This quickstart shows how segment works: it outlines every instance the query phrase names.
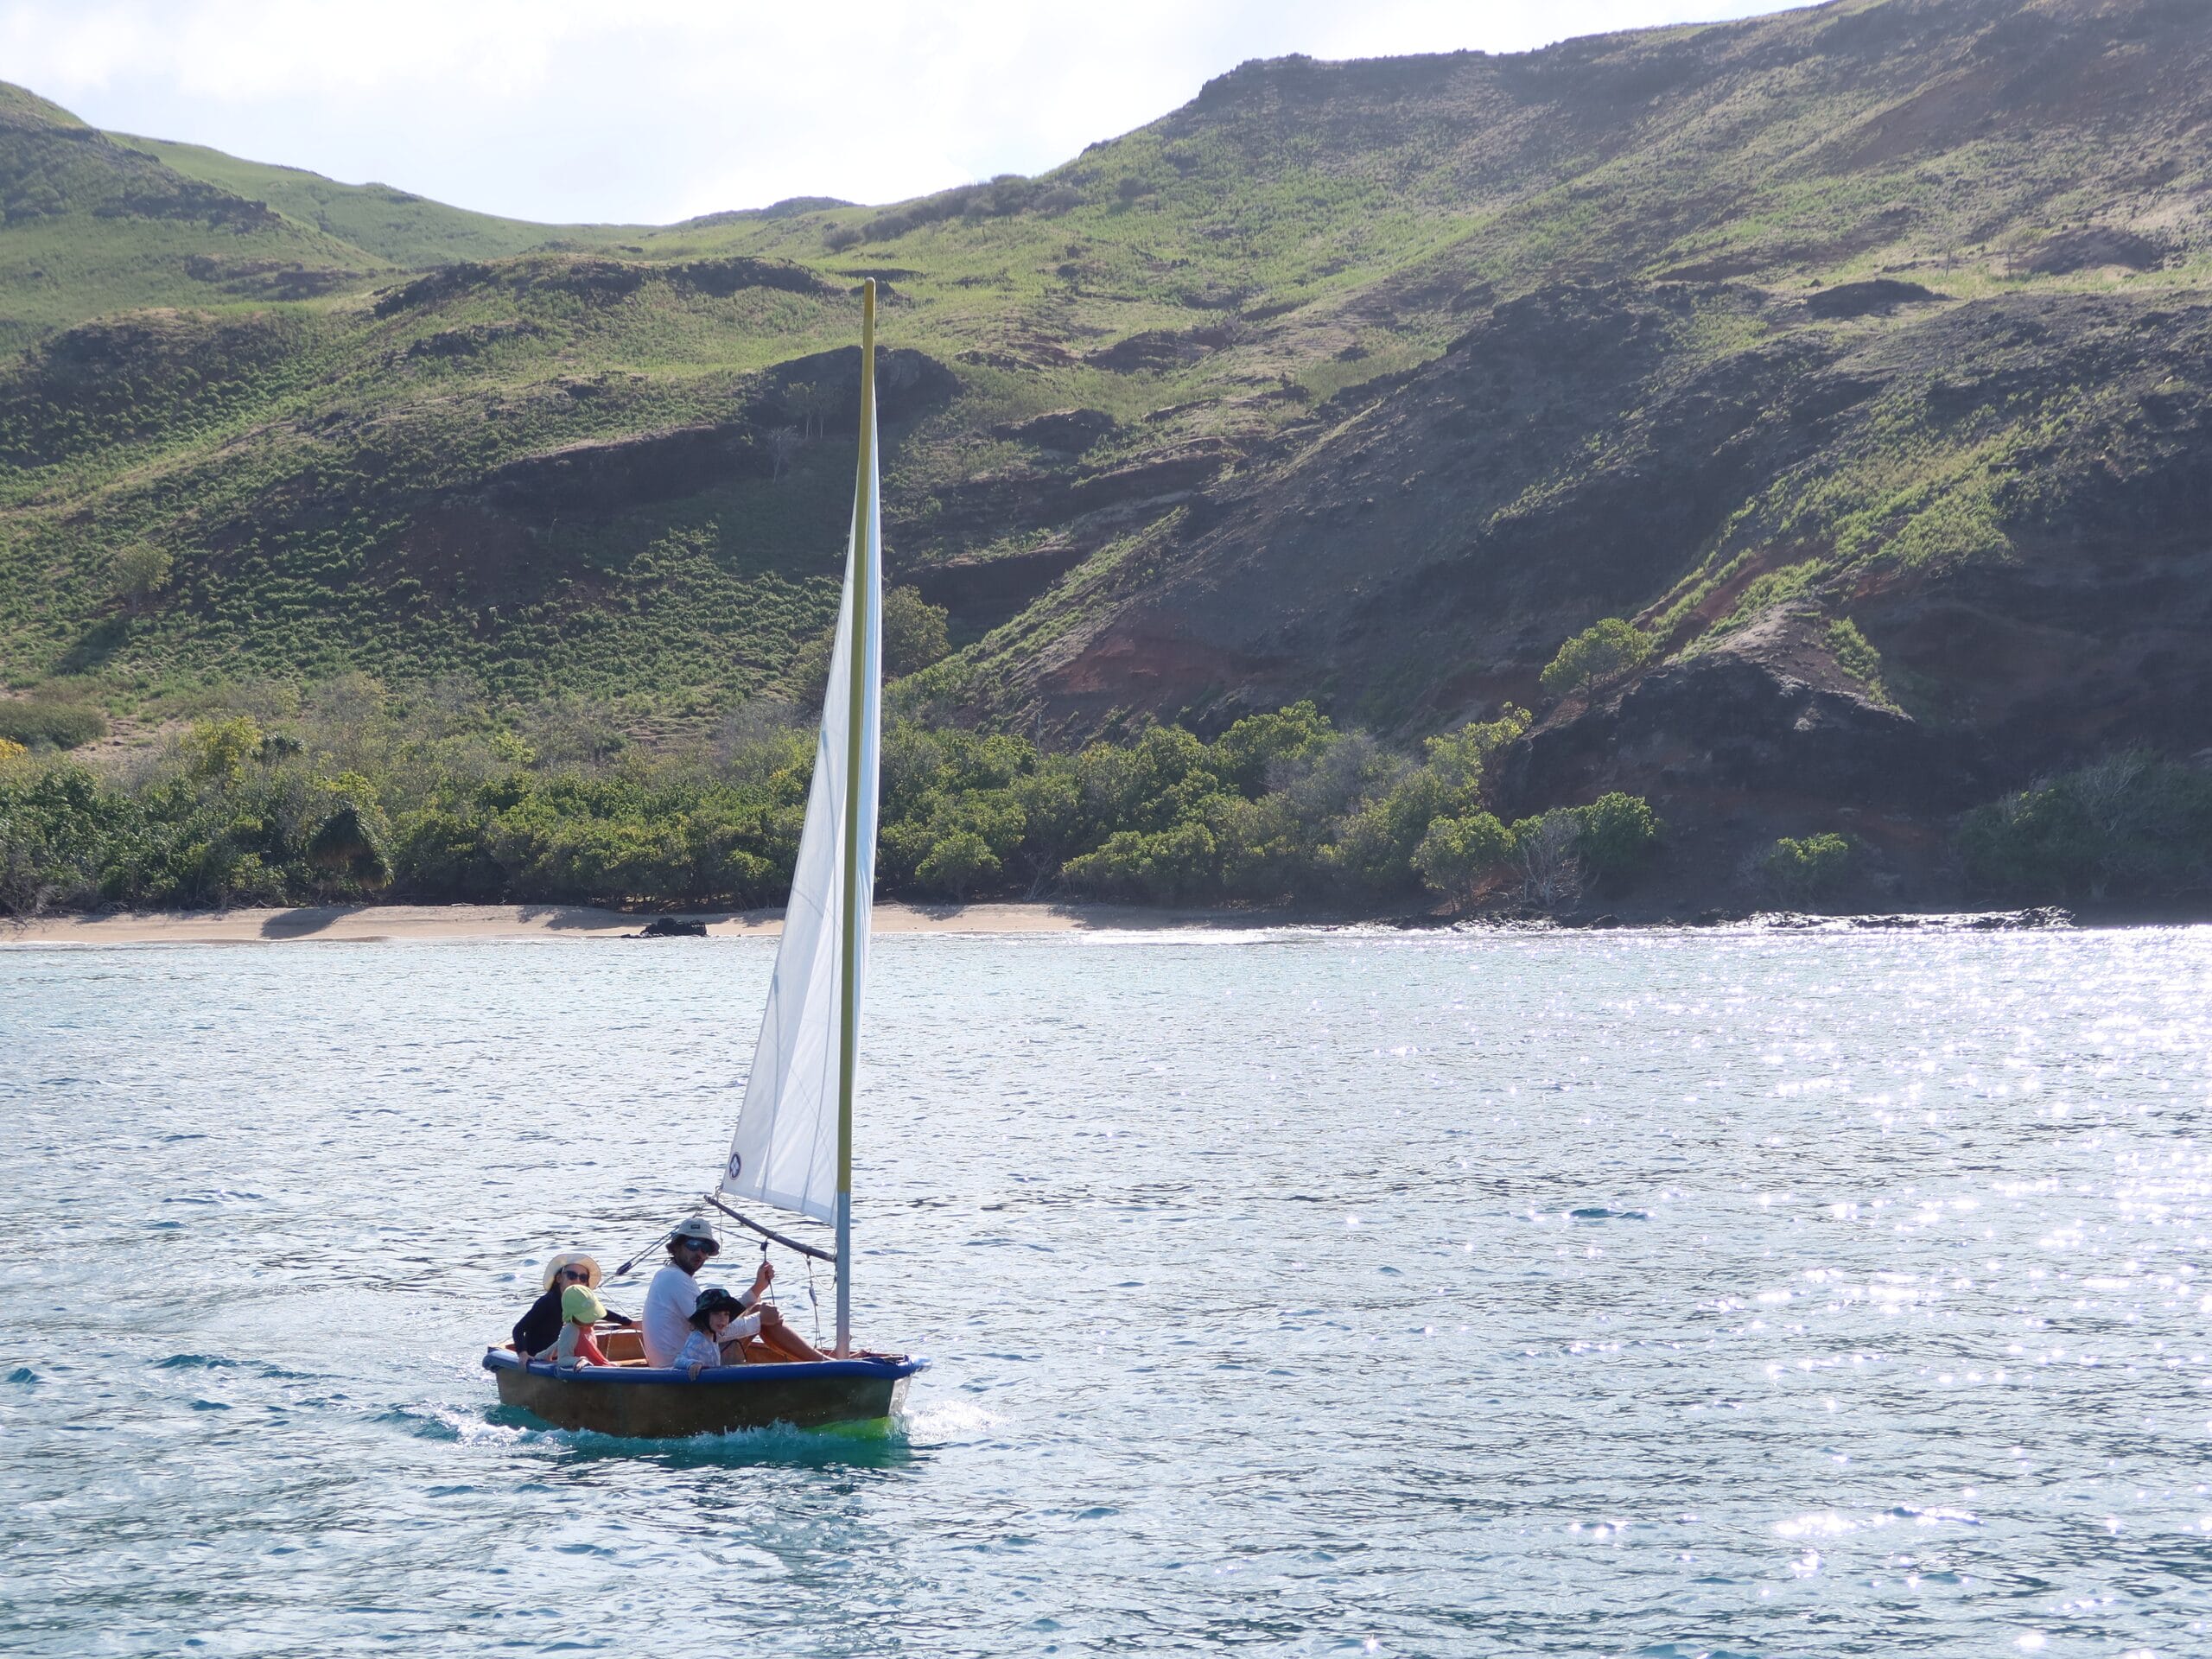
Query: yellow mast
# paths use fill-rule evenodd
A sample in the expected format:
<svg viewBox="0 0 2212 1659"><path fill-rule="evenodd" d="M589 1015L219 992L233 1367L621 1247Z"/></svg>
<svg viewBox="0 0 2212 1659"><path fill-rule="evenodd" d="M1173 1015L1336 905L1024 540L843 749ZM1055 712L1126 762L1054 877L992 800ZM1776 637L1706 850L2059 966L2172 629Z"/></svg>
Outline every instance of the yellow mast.
<svg viewBox="0 0 2212 1659"><path fill-rule="evenodd" d="M856 483L845 782L840 995L838 1160L835 1217L836 1265L836 1357L850 1353L851 1188L854 1086L858 1041L857 965L868 918L861 911L859 868L866 712L876 623L874 603L879 550L874 544L876 518L872 495L874 466L875 409L874 341L876 291L873 277L863 283L858 476Z"/></svg>

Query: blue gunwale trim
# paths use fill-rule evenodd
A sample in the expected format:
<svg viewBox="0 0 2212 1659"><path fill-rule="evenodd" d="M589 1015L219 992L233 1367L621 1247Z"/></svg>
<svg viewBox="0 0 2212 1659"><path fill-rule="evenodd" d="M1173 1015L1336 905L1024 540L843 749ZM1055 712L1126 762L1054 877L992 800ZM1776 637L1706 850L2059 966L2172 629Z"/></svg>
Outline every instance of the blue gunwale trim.
<svg viewBox="0 0 2212 1659"><path fill-rule="evenodd" d="M549 1362L532 1361L525 1367L515 1354L498 1349L487 1349L480 1363L488 1371L527 1370L528 1375L555 1380L600 1384L652 1383L660 1385L694 1386L836 1377L894 1380L910 1376L928 1366L927 1359L908 1359L896 1362L860 1358L704 1368L695 1379L683 1369L626 1366L559 1368Z"/></svg>

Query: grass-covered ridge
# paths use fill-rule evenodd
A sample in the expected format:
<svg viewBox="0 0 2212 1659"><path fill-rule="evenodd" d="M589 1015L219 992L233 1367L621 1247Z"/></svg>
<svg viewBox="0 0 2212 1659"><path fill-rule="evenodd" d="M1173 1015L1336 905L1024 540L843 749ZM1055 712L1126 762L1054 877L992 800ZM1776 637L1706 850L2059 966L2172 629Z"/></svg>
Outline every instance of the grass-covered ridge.
<svg viewBox="0 0 2212 1659"><path fill-rule="evenodd" d="M178 174L245 199L260 200L293 221L335 238L397 266L419 267L461 260L511 257L556 239L619 235L625 227L556 227L455 208L383 184L346 185L302 169L245 161L203 146L118 134L118 141L152 156Z"/></svg>

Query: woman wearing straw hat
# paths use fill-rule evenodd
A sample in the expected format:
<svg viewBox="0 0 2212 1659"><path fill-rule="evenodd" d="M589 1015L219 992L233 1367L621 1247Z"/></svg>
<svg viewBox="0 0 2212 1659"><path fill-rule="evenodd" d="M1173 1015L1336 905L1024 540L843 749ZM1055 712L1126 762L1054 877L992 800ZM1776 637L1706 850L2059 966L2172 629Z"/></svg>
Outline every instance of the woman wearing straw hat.
<svg viewBox="0 0 2212 1659"><path fill-rule="evenodd" d="M525 1357L538 1353L554 1344L561 1335L563 1321L562 1305L563 1293L571 1286L581 1286L595 1292L603 1276L594 1258L578 1250L555 1255L545 1265L542 1280L543 1293L512 1329L512 1334L516 1351ZM608 1310L603 1314L607 1323L627 1327L636 1321Z"/></svg>

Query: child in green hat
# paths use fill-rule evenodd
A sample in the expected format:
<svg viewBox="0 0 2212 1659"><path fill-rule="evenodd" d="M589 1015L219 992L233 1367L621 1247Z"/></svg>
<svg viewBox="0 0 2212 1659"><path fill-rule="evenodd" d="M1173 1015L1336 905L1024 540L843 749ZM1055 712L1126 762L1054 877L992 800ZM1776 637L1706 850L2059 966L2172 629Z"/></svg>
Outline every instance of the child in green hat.
<svg viewBox="0 0 2212 1659"><path fill-rule="evenodd" d="M563 1291L561 1300L563 1323L559 1337L554 1346L537 1357L551 1360L556 1366L572 1369L584 1363L603 1365L610 1363L594 1339L594 1327L605 1315L605 1308L595 1291L588 1285L570 1284Z"/></svg>

